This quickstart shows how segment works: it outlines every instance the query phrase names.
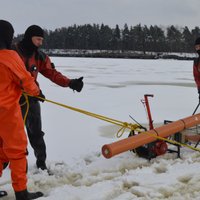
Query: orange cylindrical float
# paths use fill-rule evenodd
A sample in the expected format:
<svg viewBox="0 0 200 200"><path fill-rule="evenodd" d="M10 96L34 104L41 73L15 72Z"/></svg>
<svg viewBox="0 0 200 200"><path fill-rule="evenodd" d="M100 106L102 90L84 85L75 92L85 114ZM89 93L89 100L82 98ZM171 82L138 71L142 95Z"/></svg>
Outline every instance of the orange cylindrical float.
<svg viewBox="0 0 200 200"><path fill-rule="evenodd" d="M126 151L131 150L149 143L157 140L156 136L162 137L165 138L176 133L184 130L184 129L192 127L198 124L200 124L200 114L196 114L174 122L170 123L167 124L157 128L147 131L141 133L113 143L104 145L102 148L102 153L106 158L110 158L116 155Z"/></svg>

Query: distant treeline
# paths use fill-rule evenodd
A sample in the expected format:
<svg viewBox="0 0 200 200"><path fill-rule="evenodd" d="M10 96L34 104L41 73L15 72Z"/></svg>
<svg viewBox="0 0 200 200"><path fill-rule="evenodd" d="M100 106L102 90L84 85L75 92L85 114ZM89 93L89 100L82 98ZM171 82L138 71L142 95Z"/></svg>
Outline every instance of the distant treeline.
<svg viewBox="0 0 200 200"><path fill-rule="evenodd" d="M110 50L120 50L125 51L129 50L134 51L142 51L145 55L145 52L189 52L187 53L194 52L194 42L196 38L200 36L200 28L196 27L191 30L186 26L181 28L176 26L172 25L168 27L160 27L156 25L152 26L143 26L140 24L133 26L124 25L123 29L120 29L118 25L114 28L112 28L107 25L101 24L102 25L96 24L86 24L84 25L76 25L55 29L54 31L50 30L45 30L45 39L43 47L45 49L71 49ZM18 35L15 39L19 40L23 35Z"/></svg>

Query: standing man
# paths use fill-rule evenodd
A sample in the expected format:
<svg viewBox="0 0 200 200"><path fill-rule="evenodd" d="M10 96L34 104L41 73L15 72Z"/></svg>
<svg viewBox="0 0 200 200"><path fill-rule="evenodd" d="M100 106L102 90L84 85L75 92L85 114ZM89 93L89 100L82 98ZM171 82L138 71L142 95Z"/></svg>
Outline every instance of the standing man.
<svg viewBox="0 0 200 200"><path fill-rule="evenodd" d="M31 25L33 26L29 26L25 32L23 39L19 43L14 46L14 48L18 53L22 59L25 64L27 71L29 71L34 78L38 86L37 77L39 72L44 76L49 79L53 82L63 87L68 87L79 92L83 89L83 77L76 79L70 79L63 75L55 69L55 66L51 63L50 59L46 54L39 50L39 47L42 45L44 37L44 32L42 28L36 25ZM45 142L43 137L44 133L42 130L41 114L39 101L33 98L29 98L29 103L30 105L28 114L26 120L26 127L29 139L31 145L34 150L34 153L36 157L36 166L43 170L47 170L46 162L46 147ZM19 100L22 104L21 108L23 116L24 117L26 110L26 103L25 105L23 97Z"/></svg>
<svg viewBox="0 0 200 200"><path fill-rule="evenodd" d="M198 55L198 58L195 58L193 68L193 72L194 78L197 88L197 89L199 96L199 102L200 100L200 37L196 39L195 44L195 49Z"/></svg>
<svg viewBox="0 0 200 200"><path fill-rule="evenodd" d="M11 43L13 38L14 30L12 26L8 21L0 20L0 175L2 175L3 163L8 162L10 163L12 185L15 192L16 200L27 200L36 199L44 195L41 192L31 193L27 191L27 161L26 157L27 139L26 135L24 131L24 125L19 104L19 100L23 90L28 93L32 95L39 95L39 88L35 83L33 78L30 74L25 68L24 64L18 55L15 51L10 50ZM5 191L0 191L0 197L8 195Z"/></svg>

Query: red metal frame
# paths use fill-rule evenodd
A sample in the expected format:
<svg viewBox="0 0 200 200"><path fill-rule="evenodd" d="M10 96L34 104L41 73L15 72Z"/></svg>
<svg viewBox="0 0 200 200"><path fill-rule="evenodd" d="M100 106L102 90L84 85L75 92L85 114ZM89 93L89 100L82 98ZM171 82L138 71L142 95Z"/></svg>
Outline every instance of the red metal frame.
<svg viewBox="0 0 200 200"><path fill-rule="evenodd" d="M150 131L152 129L154 129L153 122L151 114L151 112L149 104L148 97L152 97L155 95L149 94L145 94L144 97L144 102L146 106L147 113L149 121L149 127Z"/></svg>

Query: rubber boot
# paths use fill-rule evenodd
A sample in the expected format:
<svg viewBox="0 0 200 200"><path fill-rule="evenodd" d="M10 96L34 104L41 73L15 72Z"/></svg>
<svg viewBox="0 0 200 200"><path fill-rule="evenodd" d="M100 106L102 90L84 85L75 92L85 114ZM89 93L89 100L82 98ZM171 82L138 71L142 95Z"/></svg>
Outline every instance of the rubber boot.
<svg viewBox="0 0 200 200"><path fill-rule="evenodd" d="M47 170L47 167L45 161L39 160L37 160L36 163L37 168L43 170Z"/></svg>
<svg viewBox="0 0 200 200"><path fill-rule="evenodd" d="M41 192L33 192L33 193L26 191L28 190L22 190L24 191L16 192L15 193L16 200L29 200L36 199L43 196L43 193Z"/></svg>
<svg viewBox="0 0 200 200"><path fill-rule="evenodd" d="M5 197L3 196L7 196L7 192L2 190L0 190L0 198Z"/></svg>
<svg viewBox="0 0 200 200"><path fill-rule="evenodd" d="M37 168L43 170L47 170L48 175L50 176L54 175L53 172L48 169L46 165L45 161L37 160L36 163Z"/></svg>

